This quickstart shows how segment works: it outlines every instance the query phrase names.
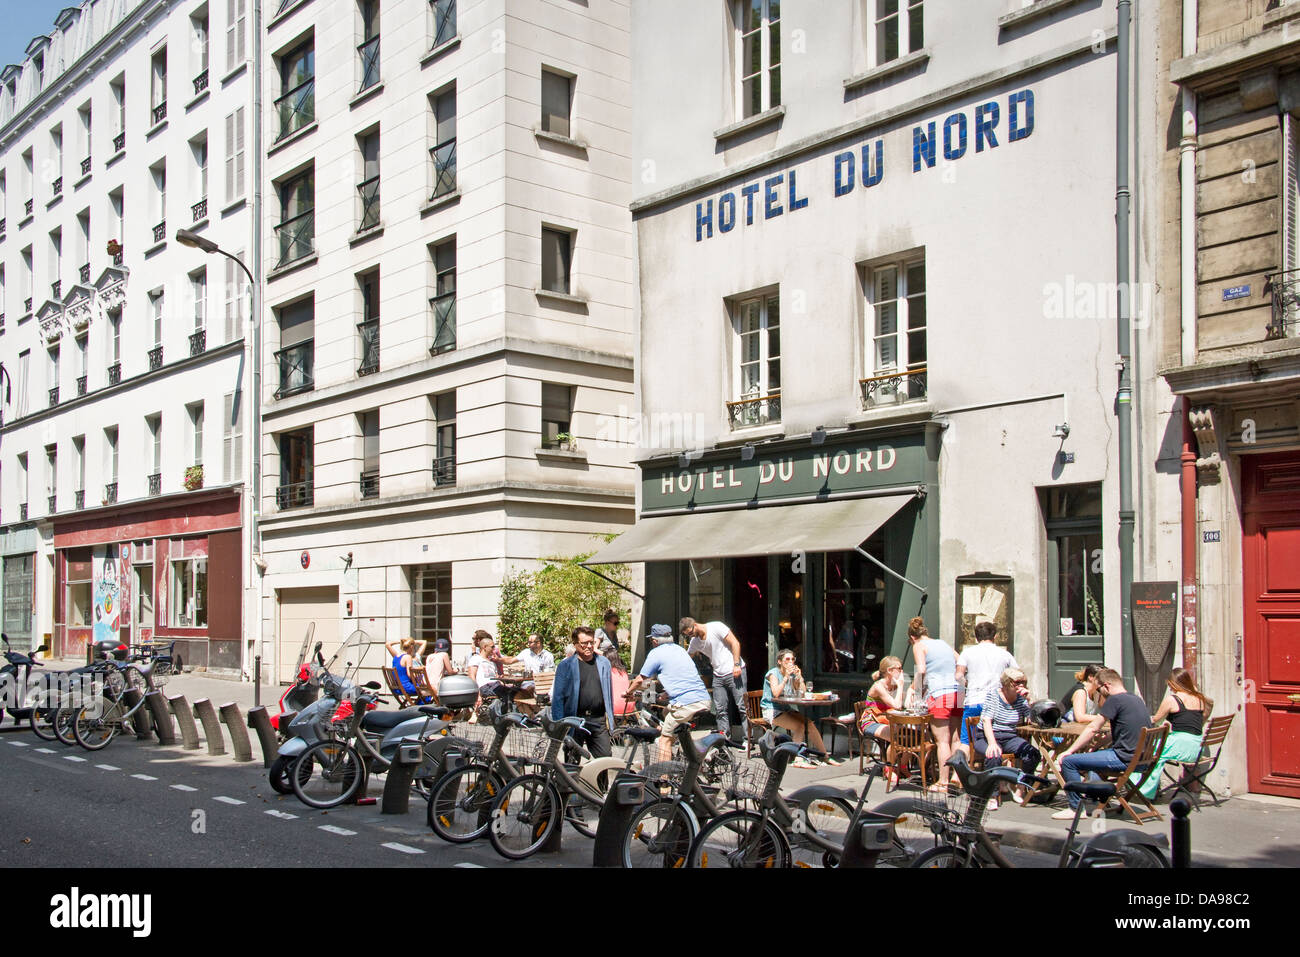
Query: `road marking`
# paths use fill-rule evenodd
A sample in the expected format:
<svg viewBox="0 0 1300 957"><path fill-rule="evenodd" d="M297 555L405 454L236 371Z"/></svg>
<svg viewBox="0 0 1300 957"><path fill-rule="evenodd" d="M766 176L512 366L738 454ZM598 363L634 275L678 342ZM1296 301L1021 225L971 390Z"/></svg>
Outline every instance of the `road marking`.
<svg viewBox="0 0 1300 957"><path fill-rule="evenodd" d="M216 796L213 800L235 806L246 804L244 801L224 796Z"/></svg>
<svg viewBox="0 0 1300 957"><path fill-rule="evenodd" d="M158 780L156 777L138 773L136 774L132 774L131 777L137 779L147 781L154 781Z"/></svg>
<svg viewBox="0 0 1300 957"><path fill-rule="evenodd" d="M272 809L273 810L266 810L264 814L287 820L297 819L298 815L293 814Z"/></svg>
<svg viewBox="0 0 1300 957"><path fill-rule="evenodd" d="M341 836L355 836L357 832L343 828L331 825L318 826L323 831Z"/></svg>
<svg viewBox="0 0 1300 957"><path fill-rule="evenodd" d="M171 784L170 788L186 792L194 792L199 789L186 785L180 784Z"/></svg>
<svg viewBox="0 0 1300 957"><path fill-rule="evenodd" d="M484 865L468 862L460 862L453 865L453 867L460 868L465 868L484 869Z"/></svg>
<svg viewBox="0 0 1300 957"><path fill-rule="evenodd" d="M119 767L107 764L100 764L96 766L97 768L108 771L117 771L121 769Z"/></svg>
<svg viewBox="0 0 1300 957"><path fill-rule="evenodd" d="M424 850L393 842L381 844L380 846L408 854L425 854Z"/></svg>
<svg viewBox="0 0 1300 957"><path fill-rule="evenodd" d="M85 763L87 759L74 755L65 755L63 759L75 762Z"/></svg>
<svg viewBox="0 0 1300 957"><path fill-rule="evenodd" d="M36 749L36 753L51 754L55 754L58 752L52 749L42 747Z"/></svg>
<svg viewBox="0 0 1300 957"><path fill-rule="evenodd" d="M23 747L27 747L30 745L26 742L18 741L10 741L9 743L14 746Z"/></svg>

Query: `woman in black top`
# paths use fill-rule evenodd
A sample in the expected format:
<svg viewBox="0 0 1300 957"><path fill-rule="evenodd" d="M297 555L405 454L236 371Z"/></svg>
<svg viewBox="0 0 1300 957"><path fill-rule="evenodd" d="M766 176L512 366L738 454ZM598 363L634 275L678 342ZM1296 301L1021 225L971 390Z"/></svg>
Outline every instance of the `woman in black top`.
<svg viewBox="0 0 1300 957"><path fill-rule="evenodd" d="M1154 798L1159 788L1161 771L1166 761L1195 761L1201 754L1203 727L1214 703L1197 690L1193 674L1186 669L1180 667L1173 669L1167 681L1168 690L1152 719L1153 725L1159 725L1168 719L1171 729L1156 765L1140 789L1148 799Z"/></svg>
<svg viewBox="0 0 1300 957"><path fill-rule="evenodd" d="M1074 674L1075 684L1060 701L1064 721L1082 721L1085 717L1096 713L1097 706L1095 702L1097 682L1096 678L1101 666L1094 664L1090 664Z"/></svg>

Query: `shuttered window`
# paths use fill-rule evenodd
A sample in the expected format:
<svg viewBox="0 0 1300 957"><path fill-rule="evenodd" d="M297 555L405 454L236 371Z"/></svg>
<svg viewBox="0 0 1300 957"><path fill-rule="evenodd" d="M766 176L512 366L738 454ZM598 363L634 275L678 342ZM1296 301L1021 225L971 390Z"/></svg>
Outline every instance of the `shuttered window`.
<svg viewBox="0 0 1300 957"><path fill-rule="evenodd" d="M1300 122L1292 114L1283 112L1282 117L1282 131L1285 177L1283 197L1283 231L1282 269L1289 270L1300 268L1300 251L1297 240L1297 218L1300 214L1300 176L1298 172L1298 155L1300 151Z"/></svg>
<svg viewBox="0 0 1300 957"><path fill-rule="evenodd" d="M242 480L242 448L243 432L242 415L243 397L241 392L236 391L225 395L223 399L223 465L226 483L235 483Z"/></svg>
<svg viewBox="0 0 1300 957"><path fill-rule="evenodd" d="M228 72L233 71L238 65L246 60L246 0L227 0L227 27L226 34L227 56L226 68Z"/></svg>
<svg viewBox="0 0 1300 957"><path fill-rule="evenodd" d="M225 168L226 204L231 203L245 195L245 111L242 107L226 117L225 126Z"/></svg>

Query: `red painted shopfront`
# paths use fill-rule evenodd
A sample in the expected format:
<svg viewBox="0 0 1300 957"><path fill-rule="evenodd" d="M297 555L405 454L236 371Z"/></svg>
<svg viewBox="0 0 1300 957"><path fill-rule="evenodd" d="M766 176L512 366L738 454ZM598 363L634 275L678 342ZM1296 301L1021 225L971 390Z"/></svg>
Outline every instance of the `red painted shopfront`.
<svg viewBox="0 0 1300 957"><path fill-rule="evenodd" d="M177 641L176 650L186 666L239 669L242 631L241 497L237 489L221 489L161 498L144 504L88 510L55 519L55 646L62 655L81 656L90 640L113 636L130 645L150 640Z"/></svg>

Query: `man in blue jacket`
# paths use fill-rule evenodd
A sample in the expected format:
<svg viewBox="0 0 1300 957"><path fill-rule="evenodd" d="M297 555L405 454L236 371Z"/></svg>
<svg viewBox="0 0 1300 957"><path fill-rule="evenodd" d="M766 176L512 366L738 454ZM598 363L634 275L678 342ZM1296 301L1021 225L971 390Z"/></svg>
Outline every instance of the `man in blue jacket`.
<svg viewBox="0 0 1300 957"><path fill-rule="evenodd" d="M594 630L586 625L575 629L572 637L576 651L557 665L551 696L551 712L553 720L574 716L582 718L590 737L587 747L594 757L609 757L612 753L610 734L613 725L613 699L610 662L602 655L596 654L596 642Z"/></svg>

